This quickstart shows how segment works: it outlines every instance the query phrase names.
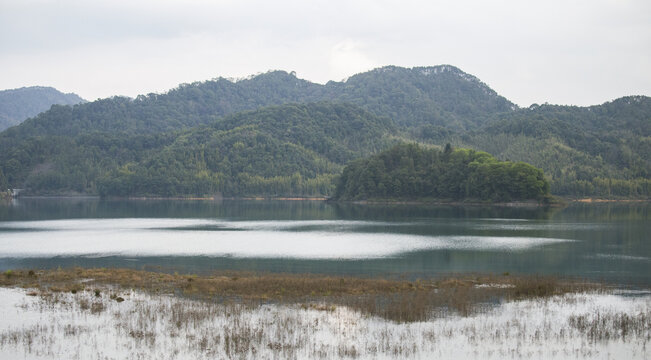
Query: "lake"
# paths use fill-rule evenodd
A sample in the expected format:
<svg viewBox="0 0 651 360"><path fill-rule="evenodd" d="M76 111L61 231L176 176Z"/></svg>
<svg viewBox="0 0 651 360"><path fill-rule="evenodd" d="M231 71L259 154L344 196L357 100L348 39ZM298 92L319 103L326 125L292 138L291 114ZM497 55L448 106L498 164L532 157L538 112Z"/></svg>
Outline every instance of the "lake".
<svg viewBox="0 0 651 360"><path fill-rule="evenodd" d="M106 200L75 198L21 198L0 206L0 270L20 268L50 268L74 266L95 267L120 267L193 273L204 273L223 269L418 278L460 272L529 274L535 273L587 278L623 284L648 286L651 282L651 203L634 203L572 204L564 208L531 208L395 205L369 205L337 204L320 201L190 201L168 200Z"/></svg>

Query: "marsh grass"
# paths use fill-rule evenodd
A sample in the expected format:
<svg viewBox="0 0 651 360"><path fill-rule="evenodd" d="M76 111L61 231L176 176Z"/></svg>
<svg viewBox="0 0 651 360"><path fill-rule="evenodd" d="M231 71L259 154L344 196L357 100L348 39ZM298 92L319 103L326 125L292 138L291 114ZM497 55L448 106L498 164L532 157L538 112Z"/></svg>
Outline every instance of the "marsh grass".
<svg viewBox="0 0 651 360"><path fill-rule="evenodd" d="M326 304L325 306L345 306L369 315L399 322L424 321L432 317L453 314L467 316L505 301L547 298L552 296L589 291L602 291L605 285L575 280L563 280L549 276L475 275L456 275L415 281L395 279L286 274L240 272L222 272L204 276L192 274L172 274L128 269L84 268L70 268L51 270L16 270L0 278L0 285L39 289L42 294L64 292L76 293L82 291L93 292L97 298L103 293L98 287L107 287L113 291L111 299L120 302L125 300L117 292L131 289L144 291L154 294L172 294L194 299L208 300L219 303L236 302L245 306L254 307L264 304Z"/></svg>
<svg viewBox="0 0 651 360"><path fill-rule="evenodd" d="M636 314L629 314L621 312L599 312L570 316L568 323L572 327L578 330L588 338L592 343L616 339L637 338L645 338L649 340L651 325L651 313L647 312L640 312Z"/></svg>
<svg viewBox="0 0 651 360"><path fill-rule="evenodd" d="M649 302L624 299L624 306L605 295L570 294L507 303L502 306L467 317L456 315L435 317L426 322L397 322L383 320L346 307L323 303L283 304L268 303L254 307L231 301L221 302L189 299L181 296L157 295L136 291L119 290L124 302L118 303L108 294L119 289L105 289L98 299L92 291L48 293L39 297L32 297L23 305L26 312L38 313L40 321L0 332L0 358L8 348L44 358L204 359L221 358L227 359L368 358L569 358L576 359L614 356L622 358L648 358L647 347L651 331ZM102 303L102 312L93 312L93 305ZM600 296L608 298L604 301L594 301ZM568 315L568 306L575 315Z"/></svg>

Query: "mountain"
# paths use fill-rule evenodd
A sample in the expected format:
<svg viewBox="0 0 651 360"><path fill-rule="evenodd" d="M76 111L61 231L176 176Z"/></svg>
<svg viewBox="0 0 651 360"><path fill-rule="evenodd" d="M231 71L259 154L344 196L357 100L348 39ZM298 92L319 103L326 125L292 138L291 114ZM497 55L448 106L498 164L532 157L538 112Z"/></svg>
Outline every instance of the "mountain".
<svg viewBox="0 0 651 360"><path fill-rule="evenodd" d="M273 106L227 116L207 126L166 133L135 135L93 132L72 136L55 135L37 136L20 139L0 137L0 164L10 183L19 185L34 194L85 193L107 195L151 195L166 196L222 194L228 196L261 195L327 195L334 189L333 179L347 162L355 158L367 155L384 148L392 141L389 135L396 131L390 119L378 117L352 104L311 103Z"/></svg>
<svg viewBox="0 0 651 360"><path fill-rule="evenodd" d="M327 195L333 192L335 178L346 163L355 158L372 153L387 146L390 141L388 135L394 128L388 118L380 118L351 104L313 103L309 104L291 104L269 107L228 116L210 126L200 127L180 133L172 143L162 147L156 152L136 163L127 163L98 180L97 191L104 196L147 195L177 196L190 194L199 195L221 194L227 196L264 196Z"/></svg>
<svg viewBox="0 0 651 360"><path fill-rule="evenodd" d="M376 115L388 117L401 127L436 126L460 130L474 128L489 120L497 113L513 111L516 107L473 76L449 65L408 69L391 66L356 75L343 82L332 82L322 85L296 78L295 74L278 71L269 72L248 79L233 81L222 78L209 81L182 85L164 94L141 95L134 99L122 97L107 98L73 107L58 106L30 120L23 126L12 130L12 136L54 135L71 135L95 131L109 132L150 133L171 131L209 124L226 115L267 106L291 103L326 102L342 102L355 104Z"/></svg>
<svg viewBox="0 0 651 360"><path fill-rule="evenodd" d="M451 65L439 65L441 66L407 68L388 66L352 76L344 82L340 83L331 82L326 85L326 90L334 100L354 103L376 114L390 117L400 126L409 128L419 126L437 126L459 130L473 129L492 119L495 114L516 111L517 106L498 94L474 76L470 75Z"/></svg>
<svg viewBox="0 0 651 360"><path fill-rule="evenodd" d="M525 161L543 169L552 182L552 193L559 195L590 196L613 196L636 197L651 195L651 98L643 96L629 96L599 105L587 107L549 105L534 105L527 109L501 115L498 119L476 130L448 136L445 140L461 146L466 146L486 151L502 159Z"/></svg>
<svg viewBox="0 0 651 360"><path fill-rule="evenodd" d="M65 94L51 87L44 87L35 86L16 89L0 91L0 131L12 126L19 124L26 119L34 116L49 109L53 104L69 105L73 105L85 102L85 100L75 94L71 93Z"/></svg>
<svg viewBox="0 0 651 360"><path fill-rule="evenodd" d="M0 134L0 169L11 187L26 188L33 194L78 193L110 195L158 195L162 196L223 194L227 196L262 195L332 195L340 171L354 159L371 155L399 142L416 142L441 147L445 144L487 152L504 161L526 162L543 169L554 195L641 198L651 197L651 98L643 96L631 96L589 107L534 105L528 108L518 108L475 77L449 65L409 69L389 66L356 75L344 81L322 85L299 79L292 73L275 71L236 81L221 78L177 87L164 94L147 94L134 99L117 97L71 106L58 105Z"/></svg>

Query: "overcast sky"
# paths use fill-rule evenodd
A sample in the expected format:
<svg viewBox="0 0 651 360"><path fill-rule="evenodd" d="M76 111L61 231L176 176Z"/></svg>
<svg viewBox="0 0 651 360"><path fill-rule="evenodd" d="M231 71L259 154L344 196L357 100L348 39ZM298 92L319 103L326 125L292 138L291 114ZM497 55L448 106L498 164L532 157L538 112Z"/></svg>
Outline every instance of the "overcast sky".
<svg viewBox="0 0 651 360"><path fill-rule="evenodd" d="M421 66L452 64L476 76L508 99L522 106L538 103L588 105L601 103L626 95L651 95L651 0L470 0L440 1L378 0L374 1L336 0L213 1L203 0L0 0L0 89L37 85L53 86L64 92L74 92L89 100L116 95L135 96L142 93L163 92L180 84L220 77L242 77L274 69L296 71L298 77L321 83L337 80L384 65Z"/></svg>

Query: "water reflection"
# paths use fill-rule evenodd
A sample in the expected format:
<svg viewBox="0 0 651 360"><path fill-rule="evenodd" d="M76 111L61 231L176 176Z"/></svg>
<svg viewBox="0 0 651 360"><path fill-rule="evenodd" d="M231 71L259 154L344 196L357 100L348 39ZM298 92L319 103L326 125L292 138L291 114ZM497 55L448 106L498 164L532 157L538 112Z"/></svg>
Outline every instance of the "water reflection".
<svg viewBox="0 0 651 360"><path fill-rule="evenodd" d="M138 268L160 267L189 272L207 272L220 269L402 276L428 276L449 272L538 273L596 278L626 283L647 285L651 283L651 256L649 204L575 204L563 209L393 205L353 205L294 201L101 201L94 199L21 199L12 206L0 206L0 268L76 266L114 266Z"/></svg>

